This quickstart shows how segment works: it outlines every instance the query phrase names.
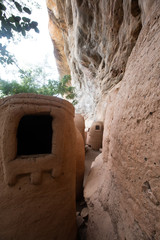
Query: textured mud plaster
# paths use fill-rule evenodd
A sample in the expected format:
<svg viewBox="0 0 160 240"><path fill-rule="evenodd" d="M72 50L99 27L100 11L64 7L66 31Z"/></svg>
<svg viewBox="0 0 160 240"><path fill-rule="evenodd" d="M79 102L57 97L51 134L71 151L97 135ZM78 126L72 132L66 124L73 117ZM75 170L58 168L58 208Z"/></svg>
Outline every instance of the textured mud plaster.
<svg viewBox="0 0 160 240"><path fill-rule="evenodd" d="M96 160L91 170L91 173L85 187L85 196L89 209L88 240L105 240L122 239L135 240L139 239L148 240L152 239L156 240L160 240L160 155L160 150L159 146L160 142L160 67L160 46L159 42L160 36L160 1L152 1L153 5L146 12L146 16L142 29L135 46L128 60L124 76L121 82L111 90L106 98L106 112L104 125L103 146L103 152Z"/></svg>
<svg viewBox="0 0 160 240"><path fill-rule="evenodd" d="M87 144L94 150L100 150L98 149L102 148L102 144L103 132L103 122L99 121L95 122L93 122L90 128L88 133L86 134L88 135L87 138Z"/></svg>
<svg viewBox="0 0 160 240"><path fill-rule="evenodd" d="M77 127L81 134L83 138L84 143L85 145L85 122L84 117L80 114L75 114L75 118L74 119L76 127Z"/></svg>
<svg viewBox="0 0 160 240"><path fill-rule="evenodd" d="M83 182L84 178L85 164L85 154L84 141L80 132L77 128L76 130L77 140L76 157L76 199L79 200L83 197Z"/></svg>
<svg viewBox="0 0 160 240"><path fill-rule="evenodd" d="M53 97L49 97L40 95L28 94L20 94L0 100L0 170L0 210L1 214L0 229L0 239L8 240L13 239L18 240L25 239L27 240L60 239L76 239L75 202L76 161L76 142L77 144L76 130L74 122L74 107L67 101ZM27 137L25 130L27 127L29 132L31 127L37 128L38 124L40 126L35 135L38 134L37 143L32 142L32 146L19 146L19 141L27 144L23 138ZM43 149L42 145L46 143L42 142L44 137L43 129L49 126L49 130L45 129L49 135L49 139L44 139L50 147ZM31 141L36 136L32 136L26 141Z"/></svg>
<svg viewBox="0 0 160 240"><path fill-rule="evenodd" d="M76 198L77 200L82 198L83 196L83 182L84 178L85 164L85 131L84 133L85 126L85 122L83 116L79 114L75 114L75 118L74 119L75 125L77 129L76 133L77 135L77 148L76 152L77 156L76 165Z"/></svg>

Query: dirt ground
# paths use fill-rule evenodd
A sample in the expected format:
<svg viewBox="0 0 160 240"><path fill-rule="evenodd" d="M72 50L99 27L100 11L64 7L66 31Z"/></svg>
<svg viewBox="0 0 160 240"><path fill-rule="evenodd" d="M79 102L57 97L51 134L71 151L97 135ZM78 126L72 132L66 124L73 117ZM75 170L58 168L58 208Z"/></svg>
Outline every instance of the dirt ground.
<svg viewBox="0 0 160 240"><path fill-rule="evenodd" d="M87 212L87 206L83 197L81 200L77 202L77 221L78 233L77 240L87 240L87 230L88 216L86 212ZM95 159L100 153L100 151L95 151L91 149L91 148L87 146L86 148L85 161L85 167L84 180L83 185L84 187L88 176L90 172L91 166L92 163ZM85 211L85 215L84 213Z"/></svg>

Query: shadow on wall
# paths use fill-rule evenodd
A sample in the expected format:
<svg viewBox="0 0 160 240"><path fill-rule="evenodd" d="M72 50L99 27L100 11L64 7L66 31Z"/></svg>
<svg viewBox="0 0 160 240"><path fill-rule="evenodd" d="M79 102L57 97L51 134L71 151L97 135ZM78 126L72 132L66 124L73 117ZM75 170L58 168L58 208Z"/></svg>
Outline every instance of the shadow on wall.
<svg viewBox="0 0 160 240"><path fill-rule="evenodd" d="M85 122L83 116L80 114L75 114L75 118L74 119L75 125L77 129L77 137L79 145L78 143L77 147L77 153L76 170L76 200L80 200L83 196L83 182L84 178L85 164Z"/></svg>

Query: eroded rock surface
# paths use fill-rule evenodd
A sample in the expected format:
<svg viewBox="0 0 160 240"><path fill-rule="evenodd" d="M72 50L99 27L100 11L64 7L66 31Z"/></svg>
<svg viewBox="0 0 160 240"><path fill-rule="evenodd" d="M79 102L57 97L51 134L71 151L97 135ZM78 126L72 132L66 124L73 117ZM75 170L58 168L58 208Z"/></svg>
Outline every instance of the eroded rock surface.
<svg viewBox="0 0 160 240"><path fill-rule="evenodd" d="M64 52L64 46L63 31L61 30L65 30L65 23L59 19L58 6L57 8L56 1L52 0L46 0L47 5L48 9L49 17L49 30L50 34L54 47L54 55L56 59L57 67L61 78L62 77L65 75L69 75L70 74L70 70L68 65L66 56ZM63 24L63 28L62 26Z"/></svg>
<svg viewBox="0 0 160 240"><path fill-rule="evenodd" d="M146 20L140 35L127 63L125 74L122 81L110 91L106 100L107 104L104 128L103 151L96 160L86 184L85 191L85 196L89 209L88 240L125 239L133 240L140 239L146 240L153 239L160 240L160 183L159 179L160 175L160 151L159 147L160 141L160 83L159 79L160 73L160 46L159 42L160 34L159 4L155 4L151 10L152 14L150 14Z"/></svg>
<svg viewBox="0 0 160 240"><path fill-rule="evenodd" d="M142 27L144 24L147 14L149 14L150 8L154 1L150 0L145 1L139 0L128 0L110 1L102 0L98 1L82 0L66 1L56 0L47 0L50 18L49 28L55 48L58 67L61 75L68 72L68 66L71 70L73 86L75 84L78 94L78 102L77 109L88 117L93 119L93 117L98 118L95 109L98 103L98 112L99 120L103 120L104 116L104 111L106 104L102 103L108 91L121 80L124 74L128 58L135 44ZM68 64L65 60L65 55L67 56Z"/></svg>

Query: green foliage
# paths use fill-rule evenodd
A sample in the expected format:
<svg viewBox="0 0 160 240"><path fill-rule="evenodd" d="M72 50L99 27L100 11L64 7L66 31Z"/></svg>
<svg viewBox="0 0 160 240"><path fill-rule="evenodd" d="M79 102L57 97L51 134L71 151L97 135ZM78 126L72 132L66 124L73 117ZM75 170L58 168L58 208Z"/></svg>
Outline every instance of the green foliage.
<svg viewBox="0 0 160 240"><path fill-rule="evenodd" d="M38 24L38 23L25 16L25 14L31 15L31 10L27 7L19 0L19 2L18 2L14 0L10 1L11 0L0 0L0 38L7 38L8 40L12 38L13 40L14 36L14 32L22 35L25 37L27 32L34 28L35 32L39 33ZM14 61L13 56L10 55L8 51L4 51L5 45L4 47L1 43L0 46L0 63L5 64L3 63L12 64Z"/></svg>
<svg viewBox="0 0 160 240"><path fill-rule="evenodd" d="M8 39L12 38L13 36L13 31L20 33L24 36L26 35L26 32L32 30L30 29L34 29L37 32L39 32L38 27L37 29L38 23L34 21L31 21L31 19L24 16L23 18L21 15L21 13L26 13L30 15L31 14L31 10L29 8L25 7L24 7L16 1L14 0L11 1L3 0L0 4L0 17L1 23L0 38L5 37ZM15 15L12 13L12 9L17 10Z"/></svg>
<svg viewBox="0 0 160 240"><path fill-rule="evenodd" d="M37 68L33 70L25 70L27 71L21 70L19 71L20 75L21 81L20 83L14 80L11 82L5 81L1 79L0 80L0 97L3 97L12 95L20 93L33 93L46 95L53 96L53 95L57 96L62 95L60 96L67 98L65 99L71 100L74 105L77 103L75 99L76 96L74 88L68 85L71 79L70 75L66 75L59 81L51 80L47 80L47 83L42 83L39 80L41 73L44 77L44 81L45 79L45 75L42 70L43 69Z"/></svg>
<svg viewBox="0 0 160 240"><path fill-rule="evenodd" d="M6 48L6 46L3 46L0 42L0 63L4 65L5 63L10 64L14 63L15 62L14 57L14 56L9 53Z"/></svg>

